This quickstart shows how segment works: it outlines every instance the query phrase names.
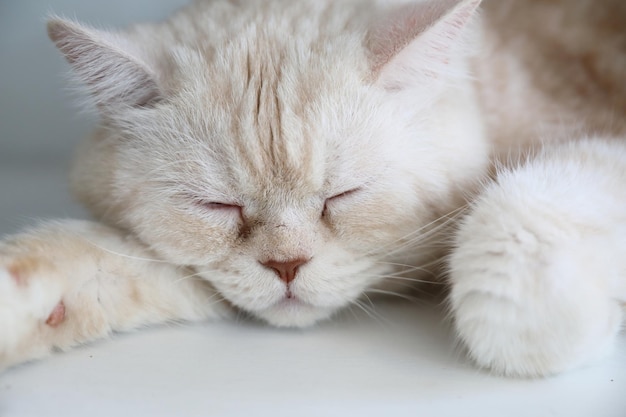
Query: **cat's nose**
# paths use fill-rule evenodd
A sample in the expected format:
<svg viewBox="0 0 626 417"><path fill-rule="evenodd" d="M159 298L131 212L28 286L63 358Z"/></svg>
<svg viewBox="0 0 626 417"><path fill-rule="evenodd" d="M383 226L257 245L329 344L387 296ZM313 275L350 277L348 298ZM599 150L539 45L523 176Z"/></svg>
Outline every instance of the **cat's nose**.
<svg viewBox="0 0 626 417"><path fill-rule="evenodd" d="M293 281L296 277L297 272L300 266L307 263L310 259L299 258L284 262L270 260L261 263L266 267L273 270L279 277L283 281L287 284Z"/></svg>

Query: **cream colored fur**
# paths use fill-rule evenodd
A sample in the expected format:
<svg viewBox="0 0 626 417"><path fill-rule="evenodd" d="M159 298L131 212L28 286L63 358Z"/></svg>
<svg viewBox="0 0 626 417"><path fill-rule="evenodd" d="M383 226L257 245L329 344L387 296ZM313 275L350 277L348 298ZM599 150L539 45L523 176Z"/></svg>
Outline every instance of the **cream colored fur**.
<svg viewBox="0 0 626 417"><path fill-rule="evenodd" d="M378 1L283 0L245 1L204 0L194 3L163 23L137 26L113 34L55 18L48 23L50 36L71 64L102 115L102 123L79 150L72 176L73 190L101 224L67 221L50 223L6 240L0 247L0 366L14 364L120 331L170 320L200 320L225 316L238 309L276 326L307 326L329 317L370 291L396 291L425 269L436 275L449 258L450 306L459 335L477 364L508 375L548 375L586 362L611 347L622 319L621 305L626 299L625 268L618 261L624 252L626 151L620 141L597 138L558 145L564 139L577 139L565 128L547 136L545 119L512 136L510 120L526 115L507 90L515 86L530 97L543 91L527 80L526 70L506 42L496 42L501 3L486 4L483 21L476 15L480 0ZM274 265L298 264L289 283ZM490 67L506 61L517 67L513 73ZM489 183L490 162L501 168L494 183ZM553 142L542 150L540 141Z"/></svg>

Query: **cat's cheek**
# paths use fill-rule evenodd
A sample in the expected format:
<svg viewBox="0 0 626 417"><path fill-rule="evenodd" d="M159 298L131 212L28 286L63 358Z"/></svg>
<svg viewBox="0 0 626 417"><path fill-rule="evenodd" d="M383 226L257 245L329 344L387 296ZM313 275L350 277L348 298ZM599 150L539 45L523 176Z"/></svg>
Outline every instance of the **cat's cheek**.
<svg viewBox="0 0 626 417"><path fill-rule="evenodd" d="M234 262L230 261L228 266L217 264L212 268L203 270L199 268L202 277L208 281L230 302L235 306L241 309L252 313L266 309L285 298L286 286L273 274L264 270L250 262Z"/></svg>
<svg viewBox="0 0 626 417"><path fill-rule="evenodd" d="M175 264L184 265L204 265L211 264L227 257L236 239L238 229L234 226L220 224L214 225L203 219L185 213L172 210L148 214L141 222L135 222L134 233L162 257Z"/></svg>
<svg viewBox="0 0 626 417"><path fill-rule="evenodd" d="M361 296L366 290L380 281L385 273L389 272L389 265L377 264L375 261L361 255L353 256L346 252L341 256L336 256L343 251L338 248L333 248L332 253L327 252L319 256L323 261L322 265L318 264L316 270L304 275L293 282L291 288L294 295L305 302L323 309L335 310L348 306Z"/></svg>
<svg viewBox="0 0 626 417"><path fill-rule="evenodd" d="M417 216L406 215L412 211L407 208L404 212L388 207L366 207L340 212L331 216L330 227L336 237L347 246L355 250L361 251L376 250L391 243L398 242L398 239L410 232L419 228L422 223L416 220Z"/></svg>

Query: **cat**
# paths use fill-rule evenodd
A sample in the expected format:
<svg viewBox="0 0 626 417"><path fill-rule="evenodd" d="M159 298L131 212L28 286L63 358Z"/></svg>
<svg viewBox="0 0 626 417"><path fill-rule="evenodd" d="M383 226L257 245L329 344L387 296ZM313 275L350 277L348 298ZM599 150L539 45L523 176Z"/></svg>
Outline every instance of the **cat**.
<svg viewBox="0 0 626 417"><path fill-rule="evenodd" d="M87 90L101 117L100 125L78 150L70 181L75 194L98 221L54 220L3 240L0 248L0 367L7 367L121 331L164 322L225 319L240 311L275 326L306 327L327 319L369 292L398 292L409 282L438 279L449 286L448 305L458 337L477 366L508 376L537 377L558 373L589 362L611 350L620 329L626 297L626 111L624 34L616 16L626 16L624 6L616 0L592 2L497 0L354 1L308 0L197 0L162 23L135 25L122 32L103 31L53 16L48 22L49 35ZM616 24L596 33L611 17Z"/></svg>

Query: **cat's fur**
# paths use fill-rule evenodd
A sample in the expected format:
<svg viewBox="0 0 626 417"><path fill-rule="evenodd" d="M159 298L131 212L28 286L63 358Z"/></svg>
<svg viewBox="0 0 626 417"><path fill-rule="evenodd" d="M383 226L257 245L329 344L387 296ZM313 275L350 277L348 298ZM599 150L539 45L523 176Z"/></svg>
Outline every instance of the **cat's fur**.
<svg viewBox="0 0 626 417"><path fill-rule="evenodd" d="M605 18L589 0L575 2L498 0L483 5L482 20L477 17L480 0L376 1L200 0L161 24L135 26L124 32L102 32L60 19L49 21L49 34L89 90L102 116L101 125L79 150L72 176L72 188L101 224L73 221L50 223L5 240L0 250L0 364L7 366L119 331L169 320L198 320L228 316L237 308L277 326L307 326L328 317L369 290L404 283L449 252L446 277L451 284L450 309L460 338L477 364L508 375L548 375L588 361L611 348L621 323L626 292L626 148L618 138L626 134L626 93L618 80L625 68L624 33L598 46L587 38L610 16L626 12L619 1L604 0ZM494 183L486 181L493 167L500 169ZM535 30L532 21L546 21ZM471 197L470 210L461 210Z"/></svg>

